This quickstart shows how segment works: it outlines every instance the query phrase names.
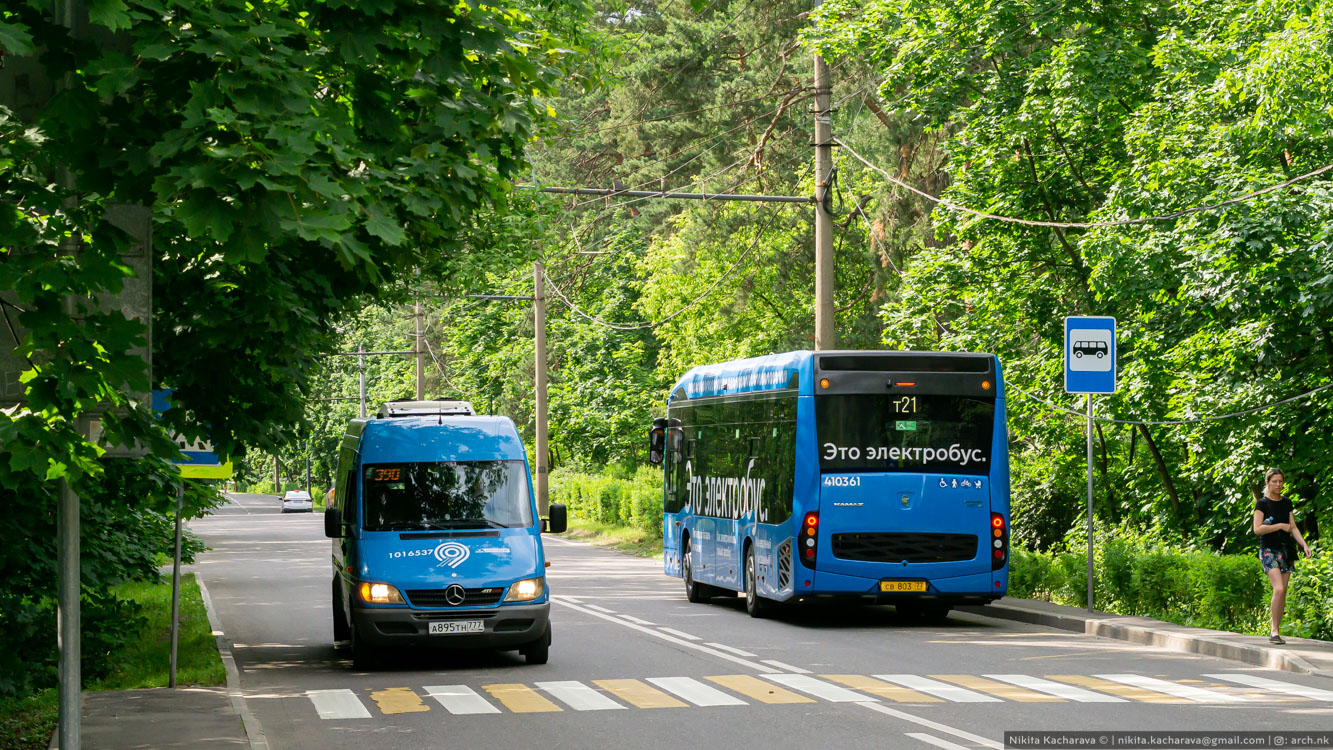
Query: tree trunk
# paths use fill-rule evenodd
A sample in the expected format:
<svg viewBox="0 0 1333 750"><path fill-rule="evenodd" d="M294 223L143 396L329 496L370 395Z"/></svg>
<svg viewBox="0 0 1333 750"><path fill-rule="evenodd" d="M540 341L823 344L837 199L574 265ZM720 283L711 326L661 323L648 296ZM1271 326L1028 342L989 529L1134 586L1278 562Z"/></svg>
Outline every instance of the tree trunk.
<svg viewBox="0 0 1333 750"><path fill-rule="evenodd" d="M1171 502L1173 512L1179 517L1179 499L1167 467L1156 444L1151 435L1146 425L1140 424L1136 425L1143 436L1146 444L1154 459L1156 467L1161 478L1166 492Z"/></svg>

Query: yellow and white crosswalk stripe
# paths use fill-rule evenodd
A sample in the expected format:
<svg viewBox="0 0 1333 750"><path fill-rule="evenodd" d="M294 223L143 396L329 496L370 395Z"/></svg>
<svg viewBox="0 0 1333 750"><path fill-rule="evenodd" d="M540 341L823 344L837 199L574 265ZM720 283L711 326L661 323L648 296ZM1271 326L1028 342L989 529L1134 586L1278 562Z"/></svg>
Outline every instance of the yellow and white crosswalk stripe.
<svg viewBox="0 0 1333 750"><path fill-rule="evenodd" d="M444 708L452 714L457 715L466 715L496 713L501 711L479 695L469 687L464 685L445 685L443 686L425 686L423 689Z"/></svg>
<svg viewBox="0 0 1333 750"><path fill-rule="evenodd" d="M747 705L744 701L707 685L689 677L667 677L665 678L648 678L649 682L697 706L732 706Z"/></svg>
<svg viewBox="0 0 1333 750"><path fill-rule="evenodd" d="M1092 694L1103 693L1138 702L1182 704L1191 702L1185 699L1151 690L1122 684L1094 677L1082 675L1047 675L1046 678L1053 681L1062 682L1096 691Z"/></svg>
<svg viewBox="0 0 1333 750"><path fill-rule="evenodd" d="M1000 681L998 676L948 675L933 675L938 679L1006 700L1018 702L1065 702L1065 698L1029 689L1016 683L1012 684L1008 681Z"/></svg>
<svg viewBox="0 0 1333 750"><path fill-rule="evenodd" d="M468 685L431 685L420 688L394 687L357 692L351 689L308 690L306 695L321 720L369 719L374 715L396 715L431 711L433 702L452 715L551 713L638 709L834 703L992 703L996 702L1159 703L1279 703L1303 700L1333 702L1333 691L1245 673L1224 673L1200 675L1217 683L1185 678L1166 679L1130 673L1089 675L935 674L820 675L775 673L629 679L568 680L480 685L480 692ZM1245 689L1262 693L1236 694Z"/></svg>
<svg viewBox="0 0 1333 750"><path fill-rule="evenodd" d="M409 688L405 687L391 688L372 692L371 699L379 706L380 712L387 715L428 711L429 707L424 704L419 695Z"/></svg>
<svg viewBox="0 0 1333 750"><path fill-rule="evenodd" d="M689 705L637 679L607 679L605 680L592 680L593 684L611 693L622 700L638 708L648 709L655 708L683 708Z"/></svg>
<svg viewBox="0 0 1333 750"><path fill-rule="evenodd" d="M527 713L562 712L561 708L527 686L519 683L485 685L481 687L513 713Z"/></svg>
<svg viewBox="0 0 1333 750"><path fill-rule="evenodd" d="M913 703L936 703L945 702L944 699L863 675L848 675L826 674L819 676L865 693L896 702Z"/></svg>
<svg viewBox="0 0 1333 750"><path fill-rule="evenodd" d="M806 697L782 688L751 675L723 675L706 677L706 679L728 689L767 704L815 703L814 699Z"/></svg>
<svg viewBox="0 0 1333 750"><path fill-rule="evenodd" d="M908 688L933 695L951 702L968 703L991 702L1001 702L1000 698L970 690L944 682L919 675L905 674L875 674L874 678L901 685Z"/></svg>
<svg viewBox="0 0 1333 750"><path fill-rule="evenodd" d="M1327 702L1333 700L1333 691L1301 685L1283 682L1250 674L1240 673L1224 673L1220 674L1206 674L1202 676L1227 682L1232 682L1261 689L1265 691L1288 694L1308 699Z"/></svg>
<svg viewBox="0 0 1333 750"><path fill-rule="evenodd" d="M617 710L628 708L619 704L592 688L577 681L555 681L553 682L539 682L535 685L550 694L577 711Z"/></svg>
<svg viewBox="0 0 1333 750"><path fill-rule="evenodd" d="M1230 703L1243 702L1247 700L1237 696L1160 679L1132 674L1100 674L1095 677L1136 687L1140 687L1202 703L1212 703L1225 702Z"/></svg>

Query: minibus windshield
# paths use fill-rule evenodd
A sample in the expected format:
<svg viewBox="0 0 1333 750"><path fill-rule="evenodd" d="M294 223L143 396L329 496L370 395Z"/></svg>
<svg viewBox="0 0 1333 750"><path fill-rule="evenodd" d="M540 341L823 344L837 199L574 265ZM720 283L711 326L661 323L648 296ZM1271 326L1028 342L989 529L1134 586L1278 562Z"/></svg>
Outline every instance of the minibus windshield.
<svg viewBox="0 0 1333 750"><path fill-rule="evenodd" d="M531 505L525 464L520 460L366 464L363 476L364 510L363 527L369 531L387 531L524 527L532 525Z"/></svg>

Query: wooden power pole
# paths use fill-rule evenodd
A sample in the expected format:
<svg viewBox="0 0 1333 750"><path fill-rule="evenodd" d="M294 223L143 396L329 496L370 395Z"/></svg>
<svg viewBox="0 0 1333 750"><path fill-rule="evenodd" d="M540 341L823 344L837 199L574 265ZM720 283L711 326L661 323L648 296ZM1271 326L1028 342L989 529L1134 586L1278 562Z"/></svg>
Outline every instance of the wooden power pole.
<svg viewBox="0 0 1333 750"><path fill-rule="evenodd" d="M834 276L833 219L828 209L832 175L830 82L828 66L821 55L814 54L815 123L814 127L816 216L815 221L815 295L816 299L815 322L815 350L825 350L835 348L834 309Z"/></svg>

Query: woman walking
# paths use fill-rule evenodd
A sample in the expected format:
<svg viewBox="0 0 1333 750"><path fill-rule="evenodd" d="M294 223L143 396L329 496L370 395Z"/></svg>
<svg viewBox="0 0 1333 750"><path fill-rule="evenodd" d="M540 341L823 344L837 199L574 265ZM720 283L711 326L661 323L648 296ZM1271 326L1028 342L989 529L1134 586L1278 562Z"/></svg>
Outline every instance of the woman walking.
<svg viewBox="0 0 1333 750"><path fill-rule="evenodd" d="M1273 468L1266 471L1264 493L1256 502L1253 518L1253 530L1260 538L1260 560L1273 589L1270 607L1271 633L1269 641L1274 644L1286 643L1280 635L1280 626L1284 611L1288 583L1297 556L1296 545L1299 544L1308 559L1310 555L1309 547L1295 524L1292 503L1281 495L1284 478L1280 469Z"/></svg>

